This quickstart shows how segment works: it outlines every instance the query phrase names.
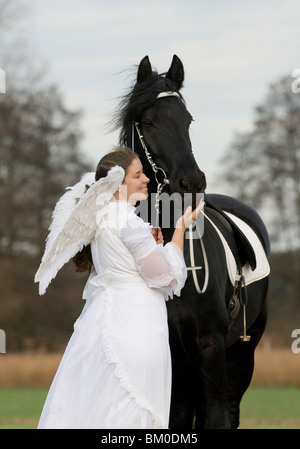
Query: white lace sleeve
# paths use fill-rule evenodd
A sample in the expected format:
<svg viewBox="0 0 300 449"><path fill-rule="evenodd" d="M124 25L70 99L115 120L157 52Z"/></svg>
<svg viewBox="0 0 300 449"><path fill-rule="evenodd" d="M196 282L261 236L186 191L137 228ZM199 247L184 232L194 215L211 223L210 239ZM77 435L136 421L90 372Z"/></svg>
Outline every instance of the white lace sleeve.
<svg viewBox="0 0 300 449"><path fill-rule="evenodd" d="M173 294L180 296L181 290L185 283L187 275L187 271L184 259L181 251L177 246L171 242L164 246L156 244L155 240L152 235L149 226L134 214L130 214L127 225L120 230L120 236L129 250L132 254L136 262L137 268L149 287L155 288L159 288L163 291L165 299L173 298Z"/></svg>

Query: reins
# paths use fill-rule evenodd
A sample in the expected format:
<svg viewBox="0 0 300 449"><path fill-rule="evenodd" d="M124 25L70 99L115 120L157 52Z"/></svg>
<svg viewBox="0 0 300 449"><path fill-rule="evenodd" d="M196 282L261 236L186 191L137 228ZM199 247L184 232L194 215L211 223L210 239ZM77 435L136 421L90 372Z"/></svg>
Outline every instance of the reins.
<svg viewBox="0 0 300 449"><path fill-rule="evenodd" d="M138 122L133 122L132 136L134 136L134 126L136 130L141 144L145 152L148 161L151 166L154 173L155 179L157 184L157 188L155 204L156 214L156 228L159 224L159 215L160 213L159 208L160 196L162 192L164 187L170 183L165 172L162 168L157 166L154 162L148 150L143 137L140 130ZM164 177L161 183L160 181L159 183L158 176L159 171L161 171ZM132 148L134 152L134 137L132 137Z"/></svg>
<svg viewBox="0 0 300 449"><path fill-rule="evenodd" d="M139 126L139 122L132 122L132 150L134 151L135 146L134 135L136 130L138 137L147 159L154 173L155 180L157 184L157 189L155 202L156 216L156 227L159 227L159 216L160 212L159 210L160 196L165 186L171 184L163 168L157 166L154 161L147 147ZM200 240L204 263L205 271L205 277L203 286L201 290L198 282L196 270L201 270L203 267L195 265L194 251L193 240L194 242L193 233L193 223L189 227L189 245L191 266L186 270L191 271L196 291L200 294L203 294L207 288L209 277L209 267L205 247L196 222L196 231ZM161 92L156 98L158 99L172 96L174 97L181 98L177 92L169 91ZM159 171L163 174L163 178L162 182L159 181L158 176Z"/></svg>

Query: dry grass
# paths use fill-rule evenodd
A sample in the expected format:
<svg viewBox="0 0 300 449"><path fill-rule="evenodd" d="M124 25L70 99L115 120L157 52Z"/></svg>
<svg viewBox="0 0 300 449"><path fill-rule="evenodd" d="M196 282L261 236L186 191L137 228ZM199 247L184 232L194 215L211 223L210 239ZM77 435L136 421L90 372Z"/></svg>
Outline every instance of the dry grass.
<svg viewBox="0 0 300 449"><path fill-rule="evenodd" d="M4 388L17 387L49 387L62 357L62 354L0 354L0 387ZM300 354L295 354L289 349L261 349L256 350L254 374L251 385L255 386L278 385L288 385L300 386Z"/></svg>
<svg viewBox="0 0 300 449"><path fill-rule="evenodd" d="M24 354L1 354L0 359L0 387L6 388L15 387L49 387L53 379L55 373L61 360L62 354L36 354L26 353Z"/></svg>
<svg viewBox="0 0 300 449"><path fill-rule="evenodd" d="M257 349L255 356L255 369L251 385L255 386L276 385L285 385L287 384L299 387L300 385L300 353L297 354L293 353L291 349Z"/></svg>

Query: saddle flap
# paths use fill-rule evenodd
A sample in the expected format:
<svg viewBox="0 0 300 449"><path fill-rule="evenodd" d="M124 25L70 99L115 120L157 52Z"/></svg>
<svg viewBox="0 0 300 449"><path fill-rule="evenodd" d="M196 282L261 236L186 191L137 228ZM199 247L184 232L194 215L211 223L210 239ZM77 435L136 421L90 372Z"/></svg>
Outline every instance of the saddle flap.
<svg viewBox="0 0 300 449"><path fill-rule="evenodd" d="M253 248L248 239L235 223L228 215L215 205L205 199L206 204L205 211L210 217L218 228L218 221L222 223L228 230L232 232L235 243L236 248L231 248L235 258L238 258L238 262L243 266L248 262L253 272L257 266L256 256Z"/></svg>

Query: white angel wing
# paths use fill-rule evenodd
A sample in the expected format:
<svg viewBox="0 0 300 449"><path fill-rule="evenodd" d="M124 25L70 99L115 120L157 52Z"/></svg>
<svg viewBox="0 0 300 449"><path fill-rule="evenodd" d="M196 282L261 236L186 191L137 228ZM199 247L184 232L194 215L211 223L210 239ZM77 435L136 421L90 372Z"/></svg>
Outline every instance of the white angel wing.
<svg viewBox="0 0 300 449"><path fill-rule="evenodd" d="M82 178L80 182L71 187L67 187L66 190L68 190L60 199L57 203L53 212L52 217L52 222L49 228L49 232L50 231L46 240L45 255L53 245L54 242L75 209L77 203L81 200L87 189L87 185L89 187L95 183L95 172L90 172L85 174Z"/></svg>
<svg viewBox="0 0 300 449"><path fill-rule="evenodd" d="M49 237L47 240L46 249L40 266L35 276L35 282L39 282L39 294L43 295L51 281L56 275L60 268L87 245L92 241L96 233L99 222L99 215L103 209L110 201L113 195L121 184L125 175L124 169L116 165L108 173L107 177L101 179L93 184L81 198L71 213L66 212L64 223L58 220L51 224ZM62 201L58 209L65 203L61 199L58 203Z"/></svg>

